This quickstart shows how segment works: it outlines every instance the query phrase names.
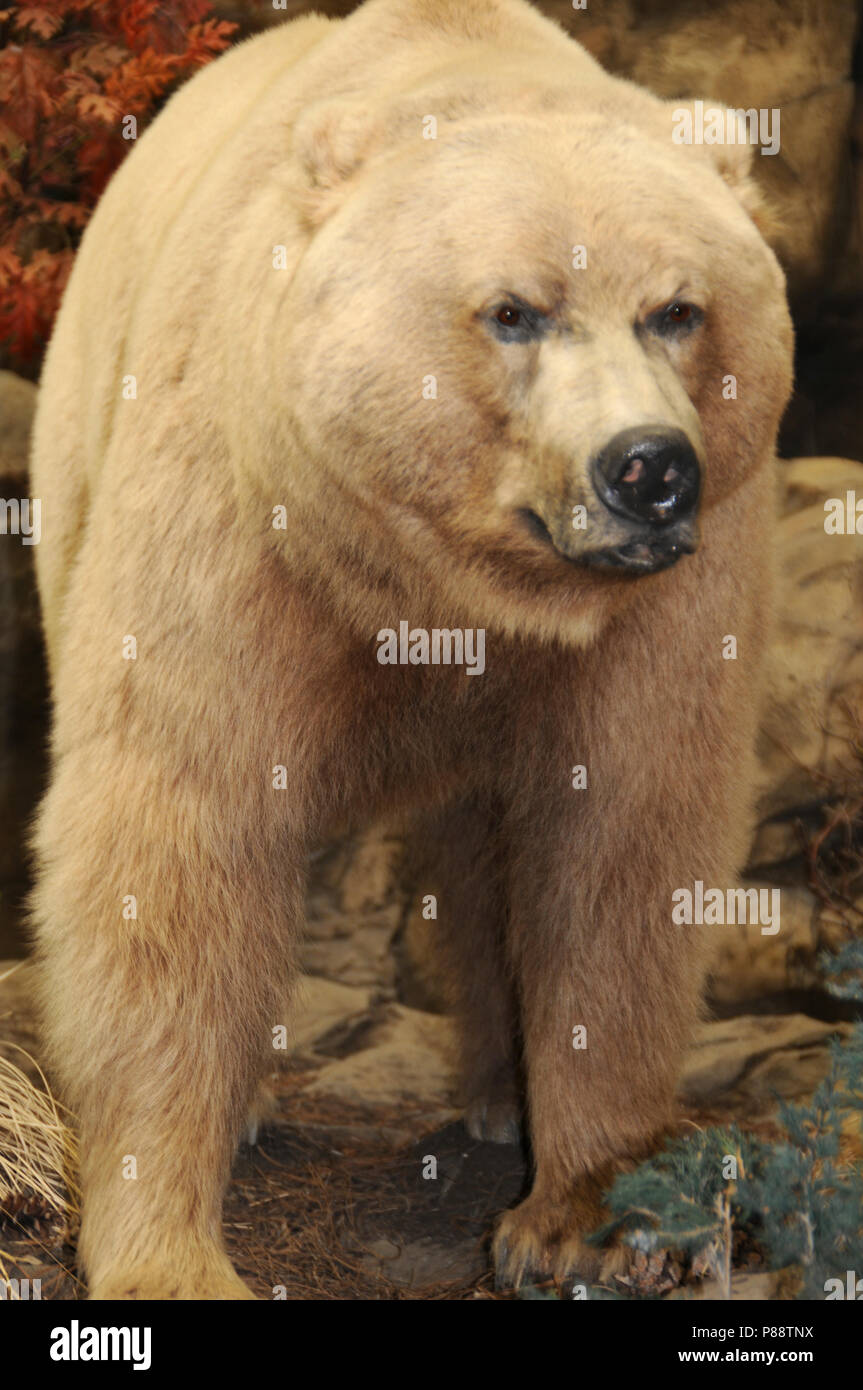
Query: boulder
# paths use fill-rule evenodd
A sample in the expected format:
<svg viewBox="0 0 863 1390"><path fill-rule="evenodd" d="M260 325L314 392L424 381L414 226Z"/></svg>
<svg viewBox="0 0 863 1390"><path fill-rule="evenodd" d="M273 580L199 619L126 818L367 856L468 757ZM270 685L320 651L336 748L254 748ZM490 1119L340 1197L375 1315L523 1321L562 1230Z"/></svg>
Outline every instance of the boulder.
<svg viewBox="0 0 863 1390"><path fill-rule="evenodd" d="M34 384L9 371L0 370L0 479L26 483L28 472L29 442L31 426L36 404L37 389ZM3 496L10 495L4 491Z"/></svg>
<svg viewBox="0 0 863 1390"><path fill-rule="evenodd" d="M377 1025L364 1040L362 1049L323 1067L305 1090L304 1095L336 1100L368 1109L409 1107L413 1110L429 1112L455 1112L456 1073L453 1061L453 1026L449 1019L394 1004L386 1007Z"/></svg>
<svg viewBox="0 0 863 1390"><path fill-rule="evenodd" d="M841 459L801 459L785 468L790 511L780 521L780 601L776 630L770 651L768 687L759 740L760 777L759 826L750 858L751 866L770 864L800 853L799 819L816 814L822 803L841 800L859 777L859 759L853 750L863 723L863 550L860 536L826 533L824 501L854 492L863 501L863 464Z"/></svg>
<svg viewBox="0 0 863 1390"><path fill-rule="evenodd" d="M801 1103L808 1101L830 1067L830 1041L850 1035L852 1025L843 1023L828 1024L799 1015L743 1015L717 1022L703 1023L688 1054L678 1093L685 1104L710 1111L715 1121L748 1123L774 1117L779 1100Z"/></svg>

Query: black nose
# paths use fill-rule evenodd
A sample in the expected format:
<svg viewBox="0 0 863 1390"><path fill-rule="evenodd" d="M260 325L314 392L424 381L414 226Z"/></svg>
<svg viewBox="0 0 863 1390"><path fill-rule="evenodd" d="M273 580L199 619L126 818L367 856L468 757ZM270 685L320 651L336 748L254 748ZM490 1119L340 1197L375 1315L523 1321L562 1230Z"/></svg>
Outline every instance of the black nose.
<svg viewBox="0 0 863 1390"><path fill-rule="evenodd" d="M660 526L685 519L695 511L700 489L700 470L696 455L686 435L680 430L663 427L642 426L623 431L614 437L595 459L592 466L594 485L601 499L610 510L631 520Z"/></svg>

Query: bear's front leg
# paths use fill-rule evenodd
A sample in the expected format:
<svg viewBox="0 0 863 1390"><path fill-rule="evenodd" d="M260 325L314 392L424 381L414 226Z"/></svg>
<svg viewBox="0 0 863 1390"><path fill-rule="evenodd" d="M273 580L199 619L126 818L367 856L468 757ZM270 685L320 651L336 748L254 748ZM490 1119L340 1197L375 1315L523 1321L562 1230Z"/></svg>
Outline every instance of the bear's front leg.
<svg viewBox="0 0 863 1390"><path fill-rule="evenodd" d="M607 826L607 848L575 849L570 892L572 919L567 919L561 898L564 889L547 862L548 882L531 921L519 924L518 971L522 984L522 1017L531 1141L535 1170L533 1189L525 1202L504 1216L495 1235L494 1256L499 1284L508 1288L529 1276L604 1278L623 1271L631 1253L621 1246L606 1252L584 1241L606 1218L601 1196L619 1171L644 1156L668 1124L684 1046L695 1022L699 989L701 944L696 931L671 925L672 887L678 885L661 862L668 849L646 830L631 839L620 824ZM615 864L614 844L629 857L629 864Z"/></svg>
<svg viewBox="0 0 863 1390"><path fill-rule="evenodd" d="M745 856L761 638L756 602L711 572L709 559L698 556L645 591L645 597L591 651L547 660L547 670L534 675L544 705L524 703L519 725L530 734L516 744L509 840L517 849L511 872L510 946L513 975L519 982L535 1181L529 1198L504 1216L495 1235L494 1256L500 1284L512 1287L529 1275L594 1278L619 1268L627 1251L608 1257L583 1239L604 1221L601 1198L617 1172L645 1155L667 1127L685 1048L694 1029L712 928L673 922L674 892L702 882L726 890ZM738 635L737 660L722 658L724 633Z"/></svg>
<svg viewBox="0 0 863 1390"><path fill-rule="evenodd" d="M299 893L299 876L285 843L269 844L264 810L254 824L238 815L239 795L225 791L217 804L188 778L185 785L148 760L124 754L107 761L88 746L86 755L68 755L42 808L37 834L41 871L34 899L48 1055L79 1125L83 1203L79 1255L93 1299L233 1299L254 1297L232 1269L220 1234L223 1191L254 1086L265 1064L274 1028L285 1023L284 1006Z"/></svg>

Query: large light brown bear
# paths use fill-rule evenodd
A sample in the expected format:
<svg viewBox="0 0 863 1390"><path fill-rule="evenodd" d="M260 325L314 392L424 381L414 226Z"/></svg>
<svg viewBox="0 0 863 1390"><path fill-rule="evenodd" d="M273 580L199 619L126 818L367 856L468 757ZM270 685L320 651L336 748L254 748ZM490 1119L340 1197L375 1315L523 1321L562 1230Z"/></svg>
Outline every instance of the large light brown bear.
<svg viewBox="0 0 863 1390"><path fill-rule="evenodd" d="M672 892L696 881L727 886L744 850L756 699L770 603L774 432L789 390L791 337L780 269L754 223L747 149L676 144L670 106L602 71L582 49L521 0L372 0L345 22L310 17L245 44L201 73L171 101L110 185L81 249L46 362L34 450L34 493L44 500L39 573L56 706L52 781L38 821L35 913L50 1059L80 1120L84 1200L80 1252L93 1297L247 1297L220 1240L220 1207L232 1156L293 975L308 847L334 832L384 814L424 812L449 876L438 903L441 946L461 1016L469 1126L474 1135L512 1136L523 1090L536 1175L531 1196L499 1222L494 1253L504 1283L534 1271L592 1274L597 1257L581 1238L598 1222L600 1189L617 1165L641 1153L666 1123L682 1050L697 1011L705 931L672 924ZM485 663L434 664L433 629L485 631ZM386 664L383 631L407 622L413 662Z"/></svg>

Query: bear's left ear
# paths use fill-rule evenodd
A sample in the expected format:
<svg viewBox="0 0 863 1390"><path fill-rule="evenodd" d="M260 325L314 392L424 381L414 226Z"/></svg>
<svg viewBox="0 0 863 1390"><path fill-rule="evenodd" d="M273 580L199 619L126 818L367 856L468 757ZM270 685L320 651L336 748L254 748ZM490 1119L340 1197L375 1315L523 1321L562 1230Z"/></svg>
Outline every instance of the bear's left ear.
<svg viewBox="0 0 863 1390"><path fill-rule="evenodd" d="M753 173L754 147L749 143L746 123L738 113L719 102L678 100L665 104L671 118L672 140L678 144L701 144L723 179L768 243L772 245L781 225ZM698 138L705 111L721 116L721 123L726 135L733 129L735 139L712 143Z"/></svg>
<svg viewBox="0 0 863 1390"><path fill-rule="evenodd" d="M298 166L302 186L301 201L306 216L314 224L322 223L339 204L346 189L369 155L382 140L381 123L369 115L367 107L344 99L317 102L307 109L298 120L293 133L293 153Z"/></svg>

